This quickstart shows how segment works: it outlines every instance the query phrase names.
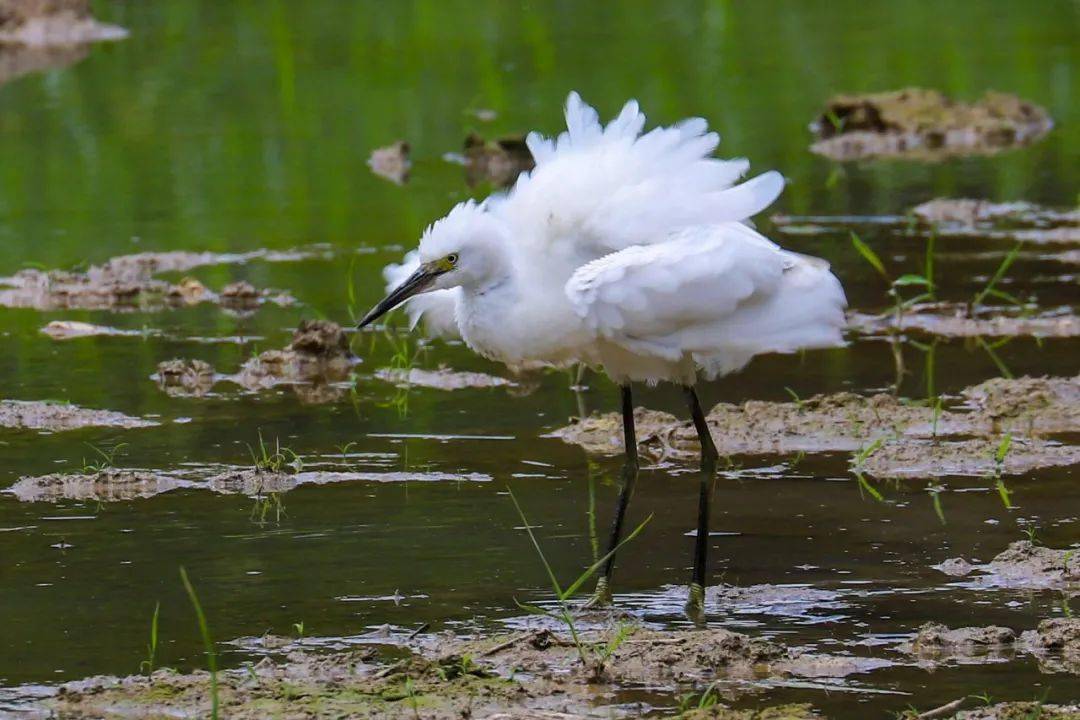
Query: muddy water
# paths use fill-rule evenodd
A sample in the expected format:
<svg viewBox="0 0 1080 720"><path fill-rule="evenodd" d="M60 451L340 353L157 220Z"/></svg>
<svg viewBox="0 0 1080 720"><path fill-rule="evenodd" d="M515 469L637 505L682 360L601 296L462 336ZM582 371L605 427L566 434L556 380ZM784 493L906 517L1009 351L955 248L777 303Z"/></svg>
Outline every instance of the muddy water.
<svg viewBox="0 0 1080 720"><path fill-rule="evenodd" d="M154 422L146 428L0 429L0 489L25 476L80 471L116 445L115 466L208 476L250 463L249 446L278 439L311 468L359 473L360 480L300 486L271 501L189 487L128 501L31 503L0 493L0 685L11 686L138 670L155 602L161 602L160 664L189 669L202 664L196 629L177 572L184 565L195 582L218 641L264 633L351 637L382 625L491 632L515 625L517 600L550 601L550 590L505 491L512 486L560 576L571 579L590 559L590 496L604 534L620 463L543 436L582 412L614 408L615 389L595 374L577 394L563 372L515 380L513 386L404 389L379 377L406 340L367 334L352 343L360 362L336 392L305 393L287 385L256 391L222 383L198 398L169 395L151 377L160 361L198 358L231 375L256 353L286 346L301 318L347 319L350 272L359 311L380 297L379 269L413 243L425 223L471 193L462 167L443 161L472 130L491 138L535 127L558 130L558 104L575 87L608 114L633 93L656 121L702 113L719 127L725 151L783 171L792 181L776 211L794 215L894 216L939 194L1070 206L1080 186L1075 6L1064 3L908 8L873 2L834 6L696 3L611 16L597 9L491 3L462 27L460 10L438 4L341 8L279 2L266 8L172 2L105 5L98 15L132 30L123 44L93 49L77 66L0 85L0 276L32 267L81 269L130 252L179 250L243 253L327 244L323 251L277 263L266 252L161 276L174 284L188 274L215 291L235 281L287 291L299 304L232 311L214 304L96 310L1 309L0 399L62 401ZM988 689L996 699L1080 698L1076 676L1043 674L1031 658L926 671L892 648L929 620L951 627L1001 625L1020 632L1066 612L1061 592L981 588L930 567L954 556L986 562L1033 527L1042 542L1061 549L1080 542L1080 495L1076 465L1006 477L1010 508L990 478L926 478L874 484L880 502L849 473L847 453L735 458L719 482L714 514L713 579L743 586L796 584L820 592L813 603L763 601L728 592L711 606L711 621L797 647L880 656L898 665L849 678L836 693L796 682L767 690L768 702L808 701L836 718L940 703ZM1047 108L1058 126L1040 142L1013 152L930 164L888 161L840 165L810 153L807 126L829 94L931 84L956 97L975 99L987 88L1006 90ZM630 519L655 518L618 565L617 601L653 622L679 626L681 598L667 586L688 578L697 488L691 468L675 461L643 470ZM881 337L854 337L847 349L758 359L742 374L703 387L705 401L791 400L789 393L881 392L895 379L894 353ZM1024 337L988 349L969 338L941 339L930 352L904 344L903 396L951 394L1000 374L1076 375L1080 340ZM1075 267L1055 257L1068 247L1040 246L1020 255L1001 287L1046 309L1077 309ZM980 289L1013 243L963 236L938 241L941 299L964 302ZM850 248L846 228L786 238L788 246L830 259L859 311L884 310L883 283ZM920 270L925 240L872 221L857 228L895 274ZM506 375L459 346L437 343L415 355L415 367ZM402 138L411 145L412 177L401 187L373 174L366 163L371 151ZM51 321L76 321L127 331L58 341L39 331ZM638 391L640 403L681 413L678 395L662 388ZM671 709L672 693L635 691L628 696ZM223 645L224 662L238 666L252 655Z"/></svg>

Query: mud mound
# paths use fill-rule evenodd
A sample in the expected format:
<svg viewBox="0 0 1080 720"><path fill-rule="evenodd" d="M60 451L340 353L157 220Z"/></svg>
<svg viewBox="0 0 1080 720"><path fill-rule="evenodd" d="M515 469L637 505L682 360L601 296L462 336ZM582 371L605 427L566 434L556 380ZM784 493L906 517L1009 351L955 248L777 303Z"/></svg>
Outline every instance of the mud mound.
<svg viewBox="0 0 1080 720"><path fill-rule="evenodd" d="M86 272L48 271L25 269L12 276L0 279L0 306L44 310L73 309L96 310L132 310L149 311L187 306L207 302L216 303L235 310L251 310L265 302L285 306L295 302L289 294L265 290L257 291L247 283L228 286L219 294L215 294L193 278L185 278L176 283L167 282L135 270L135 266L124 264L115 269L108 266L92 267Z"/></svg>
<svg viewBox="0 0 1080 720"><path fill-rule="evenodd" d="M404 141L397 141L391 145L373 150L367 162L373 173L398 185L404 185L408 180L411 167L410 157L410 145Z"/></svg>
<svg viewBox="0 0 1080 720"><path fill-rule="evenodd" d="M1021 641L1027 651L1035 656L1043 670L1053 672L1064 672L1080 676L1080 618L1055 618L1042 621L1035 630L1026 631L1021 636Z"/></svg>
<svg viewBox="0 0 1080 720"><path fill-rule="evenodd" d="M10 43L36 47L77 45L100 41L112 41L124 39L129 33L121 27L98 22L90 14L89 0L0 0L0 45Z"/></svg>
<svg viewBox="0 0 1080 720"><path fill-rule="evenodd" d="M99 472L66 474L58 473L34 477L24 477L3 491L23 502L55 502L63 499L107 502L146 498L183 487L189 487L192 483L170 475L146 471L113 469L109 468Z"/></svg>
<svg viewBox="0 0 1080 720"><path fill-rule="evenodd" d="M334 384L346 382L357 359L349 351L347 336L338 324L322 320L303 320L293 334L291 342L285 348L265 351L247 360L235 374L218 374L211 365L200 360L175 359L159 363L156 373L151 377L169 394L179 396L204 396L219 382L229 382L253 392L285 385L290 386L302 401L312 403L330 402L340 398L345 392L344 388Z"/></svg>
<svg viewBox="0 0 1080 720"><path fill-rule="evenodd" d="M1013 379L995 378L965 389L962 393L979 413L989 420L993 432L1005 431L1029 435L1076 432L1080 431L1080 376L1070 378L1054 377L1024 377Z"/></svg>
<svg viewBox="0 0 1080 720"><path fill-rule="evenodd" d="M1054 125L1045 109L1006 93L988 92L976 103L957 102L934 90L910 88L903 90L862 95L840 95L829 100L824 111L810 126L817 139L810 150L835 160L852 160L877 156L933 160L953 155L994 153L1003 149L1031 143L1045 135Z"/></svg>
<svg viewBox="0 0 1080 720"><path fill-rule="evenodd" d="M1008 628L995 626L981 627L967 627L951 629L939 623L931 622L920 627L916 635L910 642L901 646L902 650L918 655L933 657L950 654L984 654L990 651L1010 646L1016 641L1016 633Z"/></svg>
<svg viewBox="0 0 1080 720"><path fill-rule="evenodd" d="M971 576L973 587L989 588L1054 589L1072 593L1080 592L1080 560L1074 550L1056 549L1034 544L1027 540L1014 542L987 564L972 564L957 558L950 559L935 567L945 573L956 577Z"/></svg>
<svg viewBox="0 0 1080 720"><path fill-rule="evenodd" d="M793 704L751 709L733 709L719 704L704 708L695 708L683 713L678 716L680 720L815 720L824 717L818 714L809 704Z"/></svg>
<svg viewBox="0 0 1080 720"><path fill-rule="evenodd" d="M466 181L470 187L485 183L489 183L498 187L507 187L513 184L521 173L531 170L535 166L535 162L525 142L524 136L516 135L487 140L472 132L465 140L463 157L466 171Z"/></svg>
<svg viewBox="0 0 1080 720"><path fill-rule="evenodd" d="M48 401L32 401L0 400L0 427L19 428L53 431L62 431L90 427L138 428L156 426L157 422L112 411L83 408L75 405Z"/></svg>

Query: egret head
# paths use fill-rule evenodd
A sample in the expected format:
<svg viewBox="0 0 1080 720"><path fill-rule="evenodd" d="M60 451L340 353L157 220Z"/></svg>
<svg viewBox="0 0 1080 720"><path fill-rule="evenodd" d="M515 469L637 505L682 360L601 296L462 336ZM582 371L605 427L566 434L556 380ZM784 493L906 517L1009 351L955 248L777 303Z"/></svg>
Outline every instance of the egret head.
<svg viewBox="0 0 1080 720"><path fill-rule="evenodd" d="M448 215L429 226L421 238L419 249L419 267L370 311L357 325L361 328L373 322L384 314L413 296L430 291L457 287L474 288L483 287L506 270L503 229L500 222L475 201L470 200L455 206Z"/></svg>

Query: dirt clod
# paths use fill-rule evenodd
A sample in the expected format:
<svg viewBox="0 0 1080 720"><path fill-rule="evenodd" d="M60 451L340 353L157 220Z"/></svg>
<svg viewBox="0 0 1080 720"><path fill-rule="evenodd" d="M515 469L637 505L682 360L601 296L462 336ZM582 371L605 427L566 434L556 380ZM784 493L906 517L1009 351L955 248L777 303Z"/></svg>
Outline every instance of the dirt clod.
<svg viewBox="0 0 1080 720"><path fill-rule="evenodd" d="M933 160L953 155L994 153L1006 148L1029 144L1043 137L1054 125L1045 109L1009 94L988 91L978 102L967 103L955 101L934 90L908 88L902 90L861 95L840 95L829 100L824 111L810 126L818 141L811 145L811 151L835 160L850 160L878 156Z"/></svg>
<svg viewBox="0 0 1080 720"><path fill-rule="evenodd" d="M524 136L515 135L486 140L473 132L466 138L464 146L464 155L467 183L472 187L486 182L501 188L511 185L521 173L531 170L536 164L525 142Z"/></svg>
<svg viewBox="0 0 1080 720"><path fill-rule="evenodd" d="M407 142L399 140L391 145L373 150L367 162L373 173L401 186L408 181L411 167L410 157L410 147Z"/></svg>
<svg viewBox="0 0 1080 720"><path fill-rule="evenodd" d="M216 379L214 368L207 362L196 359L189 360L179 359L172 359L158 364L155 377L161 388L171 395L180 396L202 396L210 391Z"/></svg>
<svg viewBox="0 0 1080 720"><path fill-rule="evenodd" d="M997 626L979 627L967 627L951 629L940 623L930 622L921 626L911 642L902 647L908 651L918 655L934 656L946 652L950 653L957 652L972 653L985 652L989 649L1000 648L1012 645L1016 639L1016 633L1011 629Z"/></svg>
<svg viewBox="0 0 1080 720"><path fill-rule="evenodd" d="M156 426L156 422L141 418L129 416L118 412L85 408L70 404L47 401L32 401L0 400L0 427L19 428L53 431L62 431L90 427L138 428Z"/></svg>

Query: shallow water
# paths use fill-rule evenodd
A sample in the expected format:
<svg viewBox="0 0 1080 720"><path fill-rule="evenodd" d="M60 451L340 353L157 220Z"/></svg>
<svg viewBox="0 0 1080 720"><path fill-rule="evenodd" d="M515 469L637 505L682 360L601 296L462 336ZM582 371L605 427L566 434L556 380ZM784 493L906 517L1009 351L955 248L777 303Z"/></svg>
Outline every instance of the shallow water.
<svg viewBox="0 0 1080 720"><path fill-rule="evenodd" d="M119 442L119 466L167 469L246 463L258 437L279 439L313 465L345 452L353 471L418 473L418 481L340 483L294 489L261 521L255 499L186 489L132 502L36 504L0 495L0 684L45 683L92 674L137 672L155 602L161 602L161 664L189 668L202 664L195 624L177 572L184 565L198 588L216 639L275 633L349 637L384 624L446 628L500 627L521 601L551 598L543 569L529 547L505 488L513 487L560 577L574 577L590 559L589 497L593 487L603 537L620 464L541 436L585 410L614 410L617 391L597 374L576 394L565 372L538 376L521 389L399 390L371 375L391 362L391 342L371 335L353 343L362 358L354 388L329 404L306 404L289 387L253 395L225 385L205 398L170 398L149 378L160 360L201 358L230 373L255 351L282 347L301 318L347 319L350 272L360 312L381 296L380 268L413 244L425 224L471 193L461 167L442 160L472 129L488 136L534 128L558 131L560 103L575 87L607 117L635 95L654 123L703 114L721 131L723 154L750 157L756 171L777 167L792 181L774 210L797 215L896 215L938 194L1070 205L1080 186L1078 8L1069 2L897 6L893 3L686 3L617 13L572 3L232 4L170 1L104 5L98 12L132 31L124 43L97 47L79 64L0 85L0 276L30 264L61 268L147 250L245 251L328 244L331 257L199 267L189 273L214 290L236 279L290 291L302 304L236 316L210 305L152 313L1 311L0 399L53 399L159 419L156 428L45 433L0 429L0 489L24 476L76 469ZM1062 597L1050 592L974 591L929 567L950 556L989 559L1032 526L1045 543L1061 548L1080 542L1080 493L1076 466L1007 479L1014 507L1006 509L990 480L967 478L882 484L883 503L860 491L843 455L744 459L720 480L715 500L712 578L742 585L798 583L837 593L834 601L794 614L771 607L714 607L715 621L829 649L896 639L931 619L954 626L997 623L1023 630L1064 611ZM968 100L993 87L1046 106L1058 125L1041 143L1011 153L930 164L890 161L838 165L809 153L807 124L831 93L891 88L926 84ZM1043 675L1029 659L937 671L898 667L856 677L849 686L899 694L831 693L809 688L773 689L768 701L807 700L835 717L865 717L866 709L925 708L989 688L996 699L1080 698L1075 677ZM667 466L643 470L630 520L654 519L621 558L615 581L624 603L662 622L680 623L668 585L688 579L698 480L690 468ZM864 338L841 350L759 359L740 375L705 385L702 400L787 399L821 392L881 390L894 380L892 353L883 341ZM989 352L969 340L941 341L929 368L923 351L907 346L904 394L950 393L999 374L1076 374L1080 340L1020 338ZM879 309L886 303L881 281L852 250L845 232L785 238L785 245L830 259L855 309ZM965 301L986 282L1010 244L966 238L939 242L941 296ZM1020 257L1003 286L1048 308L1077 302L1075 267L1033 254ZM371 150L403 137L413 145L413 179L401 188L371 174L365 163ZM869 225L860 231L896 273L918 270L924 244ZM55 342L38 329L60 319L161 332L161 336L102 336ZM418 356L418 365L504 374L461 347L437 343ZM680 397L669 388L639 390L639 403L681 413ZM481 482L421 482L422 473L477 474ZM206 344L187 337L265 337L255 342ZM942 522L926 489L941 484ZM495 110L493 122L478 121L470 110ZM226 662L240 664L245 652L225 648ZM885 647L880 656L910 662Z"/></svg>

